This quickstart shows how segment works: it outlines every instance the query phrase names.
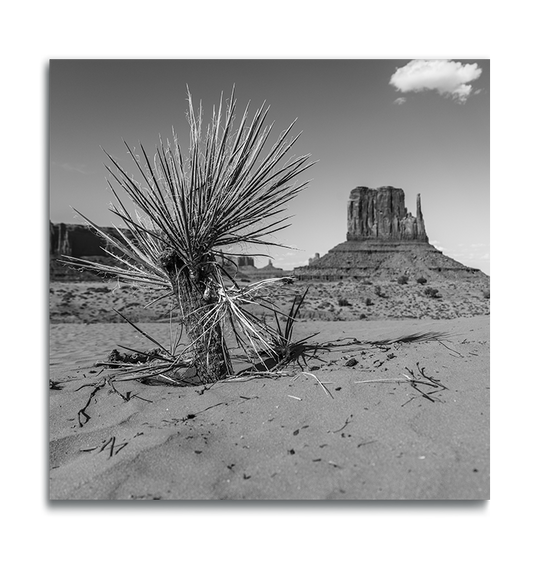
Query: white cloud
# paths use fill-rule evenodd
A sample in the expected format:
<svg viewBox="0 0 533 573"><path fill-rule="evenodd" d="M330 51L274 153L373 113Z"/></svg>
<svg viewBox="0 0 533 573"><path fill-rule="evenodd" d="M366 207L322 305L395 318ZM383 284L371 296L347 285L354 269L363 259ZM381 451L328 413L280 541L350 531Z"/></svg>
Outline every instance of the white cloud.
<svg viewBox="0 0 533 573"><path fill-rule="evenodd" d="M402 93L413 91L436 90L440 95L450 96L459 103L465 103L472 93L472 88L469 84L480 77L482 70L477 64L463 64L449 60L413 60L401 68L397 68L389 83Z"/></svg>
<svg viewBox="0 0 533 573"><path fill-rule="evenodd" d="M404 97L400 97L396 99L395 99L393 103L397 105L402 105L406 102L406 98Z"/></svg>

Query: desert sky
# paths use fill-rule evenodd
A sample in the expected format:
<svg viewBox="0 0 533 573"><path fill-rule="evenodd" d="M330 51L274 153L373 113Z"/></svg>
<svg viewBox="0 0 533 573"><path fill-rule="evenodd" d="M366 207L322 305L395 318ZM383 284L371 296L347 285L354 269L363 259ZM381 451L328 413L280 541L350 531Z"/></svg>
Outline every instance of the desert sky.
<svg viewBox="0 0 533 573"><path fill-rule="evenodd" d="M316 253L323 254L346 238L346 204L350 190L358 186L376 187L389 185L405 189L407 210L414 212L417 193L422 195L422 207L430 242L456 260L490 274L489 249L489 151L490 62L486 60L367 60L350 59L196 60L51 60L49 82L50 128L50 218L53 222L81 223L72 206L99 225L118 223L108 210L112 195L107 184L104 149L129 170L135 170L122 140L137 148L140 141L150 154L161 138L172 138L173 128L184 148L188 149L187 86L197 106L202 102L206 120L223 93L226 100L235 86L239 117L249 101L252 113L265 101L271 106L268 118L274 125L271 143L297 117L296 132L304 132L294 148L294 155L310 154L318 162L306 173L311 183L288 207L292 225L276 235L276 239L294 249L270 249L274 264L288 270L303 264ZM267 263L267 259L257 259L257 267Z"/></svg>

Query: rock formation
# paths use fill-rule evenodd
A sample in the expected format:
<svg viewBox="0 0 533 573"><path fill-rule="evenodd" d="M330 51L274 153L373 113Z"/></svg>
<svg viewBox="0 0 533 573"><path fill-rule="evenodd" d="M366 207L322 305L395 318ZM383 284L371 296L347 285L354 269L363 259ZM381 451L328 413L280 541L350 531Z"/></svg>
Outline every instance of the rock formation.
<svg viewBox="0 0 533 573"><path fill-rule="evenodd" d="M76 257L86 257L105 256L106 254L103 249L111 250L111 246L105 240L95 233L93 229L87 225L62 223L56 224L50 222L49 251L51 257L58 257L64 255ZM101 227L103 231L115 238L121 237L113 227Z"/></svg>
<svg viewBox="0 0 533 573"><path fill-rule="evenodd" d="M467 267L445 255L428 242L422 211L420 195L417 196L416 209L416 216L411 215L405 207L404 190L388 186L375 189L364 187L357 187L350 192L347 209L347 241L336 246L323 256L310 259L307 266L294 268L293 275L300 280L340 280L350 278L394 278L404 274L416 276L457 278L470 277L475 274L486 276L480 270Z"/></svg>
<svg viewBox="0 0 533 573"><path fill-rule="evenodd" d="M115 260L107 254L104 250L113 251L113 247L86 225L60 223L56 224L50 222L49 239L50 269L50 281L66 281L70 282L95 281L102 281L105 277L96 273L71 267L61 258L65 255L110 264L116 264ZM229 257L233 262L225 266L226 270L233 278L247 281L286 276L289 272L273 266L270 261L264 268L255 268L254 257L242 255ZM112 227L101 227L105 232L113 237L119 238L117 231Z"/></svg>
<svg viewBox="0 0 533 573"><path fill-rule="evenodd" d="M348 203L348 226L347 241L373 239L396 241L410 240L428 242L421 207L420 193L417 197L417 213L415 217L410 214L405 207L405 198L403 189L388 186L375 189L364 187L357 187L351 191Z"/></svg>
<svg viewBox="0 0 533 573"><path fill-rule="evenodd" d="M290 273L280 268L274 267L270 260L265 267L259 268L255 266L254 258L249 256L242 256L236 257L234 256L229 258L234 264L225 265L226 272L235 279L246 280L260 280L270 278L276 278L289 275Z"/></svg>
<svg viewBox="0 0 533 573"><path fill-rule="evenodd" d="M237 258L237 266L240 267L253 267L255 268L254 262L254 258L249 256L240 256L238 257Z"/></svg>
<svg viewBox="0 0 533 573"><path fill-rule="evenodd" d="M102 277L91 271L78 269L68 266L62 258L64 255L91 260L98 260L104 263L109 263L113 260L103 249L112 250L110 245L87 225L75 224L55 223L49 222L49 229L50 281L87 281L102 280ZM114 227L101 227L104 231L114 237L120 237Z"/></svg>
<svg viewBox="0 0 533 573"><path fill-rule="evenodd" d="M320 256L320 254L319 253L315 253L314 257L309 258L308 261L309 265L313 264L315 261L319 260Z"/></svg>

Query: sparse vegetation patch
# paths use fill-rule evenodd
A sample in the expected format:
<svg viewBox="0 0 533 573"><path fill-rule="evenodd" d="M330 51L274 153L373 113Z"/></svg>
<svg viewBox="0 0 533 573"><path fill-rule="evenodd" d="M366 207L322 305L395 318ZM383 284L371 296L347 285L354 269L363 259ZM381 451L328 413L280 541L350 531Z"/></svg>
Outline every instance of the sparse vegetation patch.
<svg viewBox="0 0 533 573"><path fill-rule="evenodd" d="M431 287L426 287L424 290L424 294L429 297L432 298L440 298L441 296L439 293L438 289Z"/></svg>

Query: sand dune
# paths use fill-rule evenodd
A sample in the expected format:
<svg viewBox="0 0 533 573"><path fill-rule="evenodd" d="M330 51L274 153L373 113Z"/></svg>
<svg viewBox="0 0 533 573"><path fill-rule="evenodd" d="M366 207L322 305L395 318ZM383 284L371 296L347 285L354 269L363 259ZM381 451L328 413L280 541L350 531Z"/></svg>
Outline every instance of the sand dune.
<svg viewBox="0 0 533 573"><path fill-rule="evenodd" d="M50 418L50 499L55 500L154 500L218 500L433 499L489 499L489 316L446 320L388 320L337 322L302 322L297 327L296 337L318 332L317 341L327 342L351 337L366 341L402 336L419 331L442 331L443 341L344 346L322 351L305 367L327 387L331 397L312 376L300 374L297 367L281 379L267 376L245 382L221 382L202 394L199 389L144 385L138 382L116 382L114 387L103 383L103 369L90 366L119 344L149 346L126 324L50 324L51 361ZM417 363L447 387L426 398L407 383L355 383L367 379L398 378L410 370L417 371ZM167 324L147 325L153 335L168 337ZM78 413L90 399L86 417Z"/></svg>

